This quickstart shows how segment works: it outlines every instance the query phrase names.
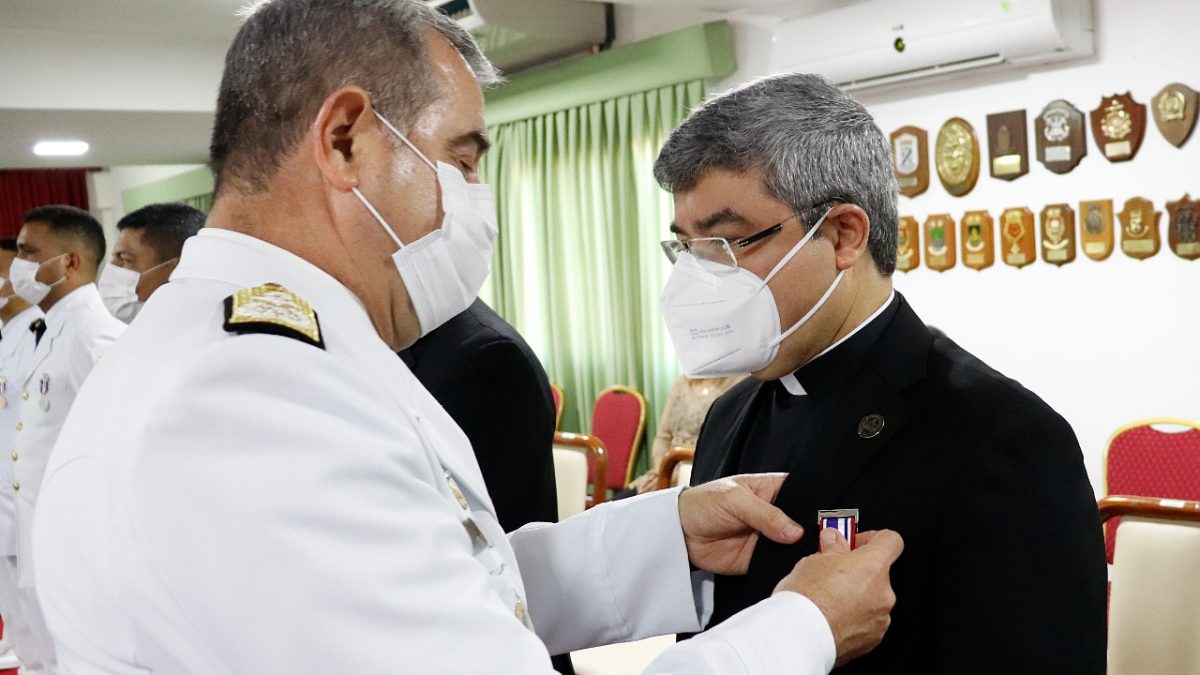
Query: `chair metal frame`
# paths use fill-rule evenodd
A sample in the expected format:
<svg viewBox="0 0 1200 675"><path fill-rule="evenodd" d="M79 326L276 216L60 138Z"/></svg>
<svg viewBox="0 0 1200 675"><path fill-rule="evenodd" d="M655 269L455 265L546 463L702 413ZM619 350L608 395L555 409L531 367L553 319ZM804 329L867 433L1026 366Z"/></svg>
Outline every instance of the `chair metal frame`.
<svg viewBox="0 0 1200 675"><path fill-rule="evenodd" d="M605 395L609 393L624 393L633 395L638 399L641 409L639 420L627 464L624 484L628 485L634 479L634 471L644 439L648 407L645 397L637 389L624 385L613 385L600 392L593 403L593 428L595 423L594 418L595 404ZM604 479L607 487L607 472Z"/></svg>

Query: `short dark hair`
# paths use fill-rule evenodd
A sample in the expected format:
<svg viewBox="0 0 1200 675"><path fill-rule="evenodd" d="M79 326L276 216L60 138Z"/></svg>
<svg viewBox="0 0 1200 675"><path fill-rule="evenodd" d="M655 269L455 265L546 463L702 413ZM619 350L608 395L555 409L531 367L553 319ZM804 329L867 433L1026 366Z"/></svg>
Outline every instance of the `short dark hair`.
<svg viewBox="0 0 1200 675"><path fill-rule="evenodd" d="M69 205L48 205L26 211L22 216L22 223L43 222L50 226L51 231L57 236L73 239L80 244L86 261L91 264L93 274L97 270L106 250L106 245L102 227L98 221L87 211Z"/></svg>
<svg viewBox="0 0 1200 675"><path fill-rule="evenodd" d="M373 107L401 129L441 95L425 65L427 35L430 28L447 39L464 58L483 87L501 79L469 33L448 17L418 0L269 0L251 9L227 52L210 145L210 164L215 176L217 195L228 184L245 193L261 192L311 124L326 96L341 86L358 85L371 94Z"/></svg>
<svg viewBox="0 0 1200 675"><path fill-rule="evenodd" d="M176 202L146 205L126 215L117 222L118 231L129 229L141 229L143 242L152 249L160 263L179 257L186 239L194 235L204 226L206 217L203 212L186 204Z"/></svg>
<svg viewBox="0 0 1200 675"><path fill-rule="evenodd" d="M4 237L0 239L0 250L15 252L17 249L17 237Z"/></svg>

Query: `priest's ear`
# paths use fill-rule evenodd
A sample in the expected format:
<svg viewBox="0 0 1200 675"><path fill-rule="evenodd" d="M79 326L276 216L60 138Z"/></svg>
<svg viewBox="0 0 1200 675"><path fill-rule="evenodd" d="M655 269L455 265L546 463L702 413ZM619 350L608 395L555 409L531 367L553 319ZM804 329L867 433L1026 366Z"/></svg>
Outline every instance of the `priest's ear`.
<svg viewBox="0 0 1200 675"><path fill-rule="evenodd" d="M830 210L822 226L821 236L833 244L836 263L839 271L854 267L868 251L868 244L871 224L869 217L863 209L855 204L843 203L835 206Z"/></svg>

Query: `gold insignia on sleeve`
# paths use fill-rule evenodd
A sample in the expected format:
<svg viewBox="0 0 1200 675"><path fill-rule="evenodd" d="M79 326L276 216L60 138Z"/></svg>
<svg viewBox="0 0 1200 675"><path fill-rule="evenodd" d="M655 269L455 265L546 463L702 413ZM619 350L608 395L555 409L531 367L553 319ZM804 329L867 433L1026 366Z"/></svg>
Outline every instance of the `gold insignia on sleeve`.
<svg viewBox="0 0 1200 675"><path fill-rule="evenodd" d="M325 349L317 314L307 302L278 283L268 283L263 285L238 291L225 299L225 330L239 334L263 333L289 337Z"/></svg>

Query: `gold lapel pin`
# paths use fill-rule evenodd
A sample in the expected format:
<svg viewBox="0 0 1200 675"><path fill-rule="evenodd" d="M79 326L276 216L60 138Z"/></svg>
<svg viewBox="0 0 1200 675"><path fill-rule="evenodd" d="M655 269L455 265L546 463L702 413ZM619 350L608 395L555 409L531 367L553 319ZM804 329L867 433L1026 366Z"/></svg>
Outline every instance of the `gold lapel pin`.
<svg viewBox="0 0 1200 675"><path fill-rule="evenodd" d="M858 434L861 438L868 439L875 437L881 432L885 425L885 421L883 416L879 414L871 414L862 418L858 425Z"/></svg>

